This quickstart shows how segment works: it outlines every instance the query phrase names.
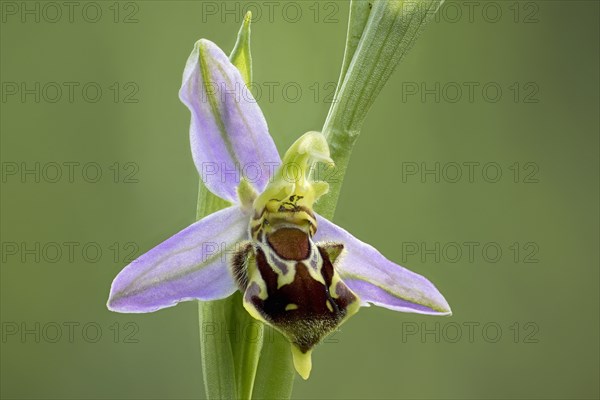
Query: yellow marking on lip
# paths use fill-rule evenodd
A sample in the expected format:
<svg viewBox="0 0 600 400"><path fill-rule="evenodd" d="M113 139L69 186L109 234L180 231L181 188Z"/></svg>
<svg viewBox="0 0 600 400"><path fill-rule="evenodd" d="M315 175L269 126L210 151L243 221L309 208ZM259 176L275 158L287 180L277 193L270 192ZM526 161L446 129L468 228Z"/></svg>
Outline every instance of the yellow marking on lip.
<svg viewBox="0 0 600 400"><path fill-rule="evenodd" d="M301 377L305 380L309 378L312 367L312 362L311 357L312 349L307 351L306 353L301 352L296 346L292 344L291 347L293 358L294 367Z"/></svg>
<svg viewBox="0 0 600 400"><path fill-rule="evenodd" d="M338 273L334 269L334 273L333 275L331 284L329 288L329 292L332 298L336 299L340 298L337 292L337 287L338 283L342 283L342 281Z"/></svg>
<svg viewBox="0 0 600 400"><path fill-rule="evenodd" d="M327 300L326 303L326 305L330 312L333 312L334 311L332 306L330 300Z"/></svg>
<svg viewBox="0 0 600 400"><path fill-rule="evenodd" d="M279 270L275 270L275 271L278 275L277 280L277 289L279 289L284 286L292 283L294 282L296 273L295 264L293 264L288 265L288 270L287 274L282 274L284 273Z"/></svg>
<svg viewBox="0 0 600 400"><path fill-rule="evenodd" d="M249 302L244 298L243 302L243 306L250 315L255 319L259 321L261 321L267 324L269 324L269 323L260 313L256 308L254 305Z"/></svg>
<svg viewBox="0 0 600 400"><path fill-rule="evenodd" d="M285 309L287 311L295 310L298 309L298 305L291 303L287 305Z"/></svg>
<svg viewBox="0 0 600 400"><path fill-rule="evenodd" d="M258 270L257 264L255 258L247 264L248 280L248 288L252 282L258 285L259 289L258 298L264 301L268 298L268 293L265 281L263 279Z"/></svg>

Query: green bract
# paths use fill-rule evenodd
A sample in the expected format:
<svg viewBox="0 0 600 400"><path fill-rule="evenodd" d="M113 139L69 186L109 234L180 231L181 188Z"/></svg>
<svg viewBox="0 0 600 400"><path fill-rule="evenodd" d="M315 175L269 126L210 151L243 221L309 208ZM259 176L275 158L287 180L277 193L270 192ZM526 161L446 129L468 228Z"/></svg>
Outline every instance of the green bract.
<svg viewBox="0 0 600 400"><path fill-rule="evenodd" d="M335 96L322 131L331 147L331 155L336 165L336 176L340 178L331 184L330 194L315 208L329 219L333 216L350 155L368 111L396 67L414 43L419 34L441 5L444 0L375 0L373 1L352 1L346 46L343 64Z"/></svg>

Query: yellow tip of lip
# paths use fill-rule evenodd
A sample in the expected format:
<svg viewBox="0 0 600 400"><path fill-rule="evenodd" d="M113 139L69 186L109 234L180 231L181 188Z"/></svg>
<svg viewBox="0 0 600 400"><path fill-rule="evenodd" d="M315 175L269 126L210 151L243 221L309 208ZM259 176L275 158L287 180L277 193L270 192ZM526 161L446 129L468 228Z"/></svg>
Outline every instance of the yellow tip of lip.
<svg viewBox="0 0 600 400"><path fill-rule="evenodd" d="M305 380L309 378L312 367L312 360L311 356L312 350L307 351L306 353L302 353L295 345L291 345L294 366L299 375Z"/></svg>

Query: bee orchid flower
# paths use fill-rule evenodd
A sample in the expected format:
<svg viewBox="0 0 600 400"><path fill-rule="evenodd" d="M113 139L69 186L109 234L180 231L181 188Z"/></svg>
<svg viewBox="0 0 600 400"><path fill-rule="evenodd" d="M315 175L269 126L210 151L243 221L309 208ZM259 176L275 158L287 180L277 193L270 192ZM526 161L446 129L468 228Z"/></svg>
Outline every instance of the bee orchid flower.
<svg viewBox="0 0 600 400"><path fill-rule="evenodd" d="M148 313L191 300L207 301L225 298L240 290L243 295L243 306L251 316L277 329L290 341L295 368L304 379L308 378L311 368L311 350L328 334L335 330L362 306L375 305L397 311L446 316L451 313L448 303L432 283L425 278L388 260L377 250L313 211L314 203L328 191L328 183L310 179L310 169L316 162L333 163L325 137L317 132L308 132L300 137L281 158L268 131L267 123L257 103L247 88L243 77L224 52L212 42L203 39L197 42L185 68L180 97L191 113L190 139L193 159L206 187L214 194L229 202L230 206L201 219L144 254L122 270L113 281L108 302L109 310L126 313Z"/></svg>

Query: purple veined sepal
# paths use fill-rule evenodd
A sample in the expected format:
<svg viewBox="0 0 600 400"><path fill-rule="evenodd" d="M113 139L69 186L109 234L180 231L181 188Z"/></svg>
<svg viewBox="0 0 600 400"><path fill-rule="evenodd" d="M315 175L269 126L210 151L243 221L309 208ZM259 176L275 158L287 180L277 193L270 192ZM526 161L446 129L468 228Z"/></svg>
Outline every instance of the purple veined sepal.
<svg viewBox="0 0 600 400"><path fill-rule="evenodd" d="M335 267L344 283L355 293L360 297L363 306L368 306L369 303L396 311L435 315L452 315L451 309L444 297L432 283L424 277L386 259L380 252L370 245L361 241L342 228L329 221L321 216L317 215L318 227L314 240L319 244L326 242L343 244L344 249L340 260L334 260Z"/></svg>
<svg viewBox="0 0 600 400"><path fill-rule="evenodd" d="M259 192L263 190L275 170L281 161L275 145L269 133L266 121L258 104L247 87L239 71L220 48L210 40L200 39L195 45L185 67L182 84L179 94L181 100L191 111L190 136L193 159L200 175L206 186L212 193L232 203L236 202L236 189L242 177L246 178Z"/></svg>
<svg viewBox="0 0 600 400"><path fill-rule="evenodd" d="M123 269L113 281L107 306L112 311L127 313L146 313L173 306L180 302L190 300L214 300L228 297L235 292L237 288L228 265L237 245L248 238L247 227L249 211L237 206L232 206L212 214L191 225L144 254Z"/></svg>

